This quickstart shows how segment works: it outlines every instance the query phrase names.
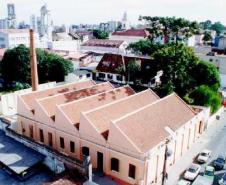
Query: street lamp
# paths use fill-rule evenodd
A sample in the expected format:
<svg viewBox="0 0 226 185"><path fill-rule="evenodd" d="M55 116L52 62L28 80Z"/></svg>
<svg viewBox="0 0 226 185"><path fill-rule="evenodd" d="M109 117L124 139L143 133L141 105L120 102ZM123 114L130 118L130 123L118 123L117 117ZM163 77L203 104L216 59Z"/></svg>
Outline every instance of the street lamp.
<svg viewBox="0 0 226 185"><path fill-rule="evenodd" d="M170 134L171 138L172 138L171 140L169 139L167 138L165 141L165 146L164 159L163 170L162 181L162 185L165 185L165 183L167 175L166 168L167 162L167 158L171 156L172 155L172 151L170 149L169 151L168 144L172 139L174 142L176 139L176 133L169 127L165 127L165 131Z"/></svg>

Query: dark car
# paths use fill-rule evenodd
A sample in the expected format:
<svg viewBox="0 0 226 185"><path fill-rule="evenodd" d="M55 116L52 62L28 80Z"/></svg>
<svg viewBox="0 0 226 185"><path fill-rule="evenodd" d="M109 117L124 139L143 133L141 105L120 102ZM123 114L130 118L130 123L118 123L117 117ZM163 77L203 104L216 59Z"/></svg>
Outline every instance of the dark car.
<svg viewBox="0 0 226 185"><path fill-rule="evenodd" d="M216 169L220 170L224 169L225 161L225 157L223 156L218 156L218 158L214 161L213 165L215 168Z"/></svg>

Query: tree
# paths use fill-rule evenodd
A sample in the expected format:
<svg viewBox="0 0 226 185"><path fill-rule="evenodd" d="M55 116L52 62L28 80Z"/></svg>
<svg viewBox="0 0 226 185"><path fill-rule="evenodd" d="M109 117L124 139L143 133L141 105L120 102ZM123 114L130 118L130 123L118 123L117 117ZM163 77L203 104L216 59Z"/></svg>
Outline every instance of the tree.
<svg viewBox="0 0 226 185"><path fill-rule="evenodd" d="M132 81L135 83L136 83L136 82L140 76L141 69L141 65L139 64L135 61L129 61L127 68L127 78L129 82Z"/></svg>
<svg viewBox="0 0 226 185"><path fill-rule="evenodd" d="M210 30L212 26L212 22L210 20L206 20L208 21L202 22L200 23L200 27L204 30Z"/></svg>
<svg viewBox="0 0 226 185"><path fill-rule="evenodd" d="M23 45L21 45L17 47L16 48L10 49L6 51L0 64L2 75L2 77L7 85L15 81L16 82L30 83L31 79L30 70L31 72L30 66L29 49Z"/></svg>
<svg viewBox="0 0 226 185"><path fill-rule="evenodd" d="M148 22L148 26L147 30L149 31L149 39L150 39L152 43L156 37L157 38L160 36L165 38L165 43L168 43L170 38L174 38L176 42L180 40L184 40L188 38L198 31L200 28L198 23L196 22L191 22L187 20L182 18L168 17L153 17L145 16L141 18L147 21Z"/></svg>
<svg viewBox="0 0 226 185"><path fill-rule="evenodd" d="M219 35L226 29L224 25L220 22L214 22L216 23L212 24L211 29L217 32L217 35Z"/></svg>
<svg viewBox="0 0 226 185"><path fill-rule="evenodd" d="M205 31L204 35L203 40L205 43L212 42L213 39L210 33L210 32Z"/></svg>
<svg viewBox="0 0 226 185"><path fill-rule="evenodd" d="M157 50L163 47L162 45L158 44L154 44L149 40L140 40L140 41L133 43L129 44L128 49L132 50L132 52L137 54L140 55L150 55L152 54Z"/></svg>
<svg viewBox="0 0 226 185"><path fill-rule="evenodd" d="M0 64L0 68L2 72L2 79L3 77L5 83L5 87L12 85L15 82L20 85L15 85L19 88L23 87L19 84L31 84L30 56L29 49L23 45L20 45L20 46L7 50ZM70 72L72 72L73 68L73 64L70 61L66 60L59 56L54 54L51 54L39 49L36 50L37 56L38 69L39 81L40 83L44 83L50 81L63 81L65 76Z"/></svg>
<svg viewBox="0 0 226 185"><path fill-rule="evenodd" d="M221 104L221 96L216 92L212 90L212 89L205 85L204 85L197 87L189 96L192 100L192 104L197 105L206 106L211 108L211 112L213 113L217 111L220 108Z"/></svg>
<svg viewBox="0 0 226 185"><path fill-rule="evenodd" d="M93 30L93 36L97 39L108 39L109 35L108 32L103 31L99 30Z"/></svg>

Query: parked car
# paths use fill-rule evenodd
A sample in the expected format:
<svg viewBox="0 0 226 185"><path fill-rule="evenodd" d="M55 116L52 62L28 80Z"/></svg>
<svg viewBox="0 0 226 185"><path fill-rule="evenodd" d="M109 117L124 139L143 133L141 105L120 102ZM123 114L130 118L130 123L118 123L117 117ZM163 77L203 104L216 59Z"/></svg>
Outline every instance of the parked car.
<svg viewBox="0 0 226 185"><path fill-rule="evenodd" d="M201 169L201 166L197 164L192 164L186 171L184 175L184 179L192 181L197 177Z"/></svg>
<svg viewBox="0 0 226 185"><path fill-rule="evenodd" d="M203 176L199 175L198 176L192 184L193 185L213 185L214 179L214 175L215 169L211 166L207 166L205 169L204 175Z"/></svg>
<svg viewBox="0 0 226 185"><path fill-rule="evenodd" d="M178 181L177 185L191 185L191 182L190 181L184 180L183 179Z"/></svg>
<svg viewBox="0 0 226 185"><path fill-rule="evenodd" d="M224 173L224 175L218 180L218 184L221 185L226 185L226 173Z"/></svg>
<svg viewBox="0 0 226 185"><path fill-rule="evenodd" d="M214 165L215 169L220 170L224 169L225 161L225 157L220 155L221 156L217 156L219 157L213 162L213 167Z"/></svg>
<svg viewBox="0 0 226 185"><path fill-rule="evenodd" d="M198 161L200 163L206 163L210 157L211 155L211 151L206 149L202 151L198 156L197 162Z"/></svg>

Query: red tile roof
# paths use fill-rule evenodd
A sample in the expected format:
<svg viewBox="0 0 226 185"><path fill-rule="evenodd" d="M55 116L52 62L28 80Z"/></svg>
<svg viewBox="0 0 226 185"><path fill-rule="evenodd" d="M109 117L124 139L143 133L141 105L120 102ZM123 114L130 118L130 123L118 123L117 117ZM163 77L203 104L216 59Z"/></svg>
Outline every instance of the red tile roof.
<svg viewBox="0 0 226 185"><path fill-rule="evenodd" d="M96 109L89 112L85 113L85 117L90 121L90 123L94 125L99 132L100 134L104 134L109 131L110 123L111 120L117 119L126 114L143 107L159 99L159 98L155 93L150 90L146 90L146 91L141 92L130 96L121 100L112 103L102 107Z"/></svg>
<svg viewBox="0 0 226 185"><path fill-rule="evenodd" d="M56 105L59 105L71 102L72 101L87 97L93 95L101 93L107 91L111 90L114 88L109 82L105 82L100 84L73 91L72 91L54 96L42 99L37 99L38 101L43 107L50 117L54 116L55 115Z"/></svg>
<svg viewBox="0 0 226 185"><path fill-rule="evenodd" d="M174 130L178 129L193 118L196 116L195 112L181 99L175 94L171 94L173 95L168 96L149 105L139 110L124 116L118 120L114 121L114 123L142 152L146 152L164 140L168 135L164 128L167 126Z"/></svg>
<svg viewBox="0 0 226 185"><path fill-rule="evenodd" d="M57 87L44 90L37 91L26 94L21 96L21 97L30 110L33 110L34 108L34 103L37 98L42 98L55 95L57 94L64 93L76 90L86 88L84 87L89 87L94 85L97 84L93 81L87 80L89 81L79 82L74 83L58 86Z"/></svg>
<svg viewBox="0 0 226 185"><path fill-rule="evenodd" d="M98 47L105 47L118 48L122 45L124 41L114 40L109 40L105 39L107 40L101 39L92 39L94 40L90 40L86 42L83 44L81 45L83 46Z"/></svg>
<svg viewBox="0 0 226 185"><path fill-rule="evenodd" d="M146 33L145 29L128 29L130 30L117 31L112 33L113 36L126 36L139 37L143 37L143 38L147 37L147 33Z"/></svg>
<svg viewBox="0 0 226 185"><path fill-rule="evenodd" d="M136 56L125 56L114 54L107 54L109 53L105 54L104 55L98 65L96 69L97 71L102 72L118 74L119 73L117 69L125 64L126 67L126 69L129 63L129 62L134 61L139 61L137 62L141 63L141 70L144 66L148 65L151 65L153 62L154 61L149 58L147 58Z"/></svg>
<svg viewBox="0 0 226 185"><path fill-rule="evenodd" d="M126 97L131 95L135 93L130 87L126 86L127 87L123 87L115 89L99 94L95 95L85 98L79 100L60 106L61 109L72 122L74 124L79 124L80 120L80 116L81 112L89 111L89 110L108 104L112 102Z"/></svg>

